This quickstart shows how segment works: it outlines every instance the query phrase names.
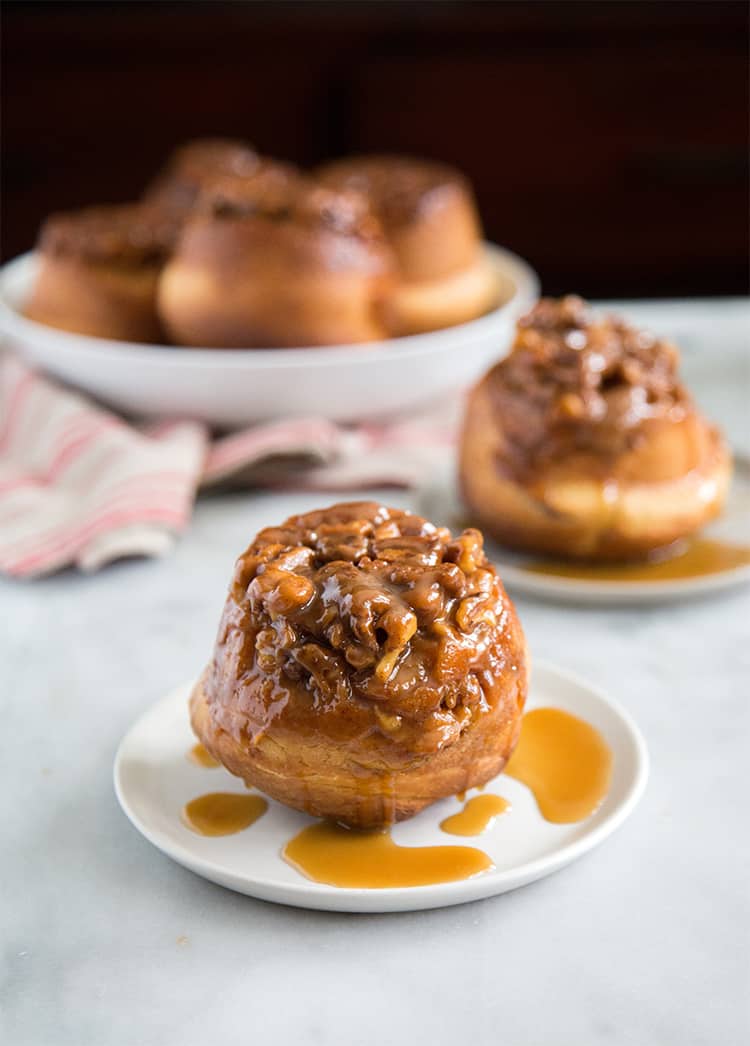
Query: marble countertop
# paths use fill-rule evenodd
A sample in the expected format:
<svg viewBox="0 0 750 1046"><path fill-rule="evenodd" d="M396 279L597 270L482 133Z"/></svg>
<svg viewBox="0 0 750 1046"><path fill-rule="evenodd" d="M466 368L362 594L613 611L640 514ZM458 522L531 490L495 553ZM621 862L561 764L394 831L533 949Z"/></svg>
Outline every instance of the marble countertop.
<svg viewBox="0 0 750 1046"><path fill-rule="evenodd" d="M341 915L284 908L239 896L201 880L157 852L131 826L117 806L110 781L114 751L132 720L165 692L198 671L208 656L234 557L257 528L325 500L325 495L245 495L201 500L190 532L167 560L123 562L90 577L70 572L36 583L0 582L1 740L4 787L0 796L2 835L0 1040L14 1046L205 1046L210 1042L338 1046L432 1043L525 1046L733 1046L747 1040L750 932L747 762L750 738L748 590L682 604L625 609L580 608L516 599L533 653L584 676L622 701L637 718L649 745L653 770L646 796L630 820L604 845L565 871L513 893L449 909L397 915ZM685 367L699 399L723 422L736 446L747 447L748 304L643 305L643 318L663 329L687 321ZM394 505L411 507L414 494L382 493Z"/></svg>

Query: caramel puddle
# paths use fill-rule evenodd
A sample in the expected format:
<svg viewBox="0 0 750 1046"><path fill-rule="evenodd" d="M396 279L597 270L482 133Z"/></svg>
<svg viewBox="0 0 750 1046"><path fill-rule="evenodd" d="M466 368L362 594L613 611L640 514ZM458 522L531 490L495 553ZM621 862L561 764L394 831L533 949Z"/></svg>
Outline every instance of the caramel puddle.
<svg viewBox="0 0 750 1046"><path fill-rule="evenodd" d="M284 859L310 880L338 887L367 889L409 887L463 880L493 868L493 864L487 854L473 847L458 846L401 847L395 844L388 832L366 832L350 830L329 822L320 822L304 829L288 842L281 853Z"/></svg>
<svg viewBox="0 0 750 1046"><path fill-rule="evenodd" d="M199 834L207 836L222 836L240 832L251 825L264 814L268 806L267 801L260 796L217 792L200 796L187 803L182 812L183 823L189 828Z"/></svg>
<svg viewBox="0 0 750 1046"><path fill-rule="evenodd" d="M481 834L489 828L497 817L509 810L511 805L508 800L500 796L491 794L486 794L472 797L460 812L450 816L441 822L440 828L447 833L462 836L473 836Z"/></svg>
<svg viewBox="0 0 750 1046"><path fill-rule="evenodd" d="M606 795L610 785L612 766L612 753L600 733L588 723L564 711L554 708L538 708L524 715L519 743L507 765L504 772L527 786L533 793L543 817L552 823L573 823L584 819L595 811Z"/></svg>
<svg viewBox="0 0 750 1046"><path fill-rule="evenodd" d="M206 768L214 768L219 766L220 764L207 750L202 743L198 742L188 751L187 756L188 760L201 767Z"/></svg>
<svg viewBox="0 0 750 1046"><path fill-rule="evenodd" d="M731 570L750 563L750 547L735 546L711 539L697 538L690 540L682 551L670 558L634 563L588 563L547 561L543 560L524 565L523 569L534 573L589 581L663 581L704 576Z"/></svg>

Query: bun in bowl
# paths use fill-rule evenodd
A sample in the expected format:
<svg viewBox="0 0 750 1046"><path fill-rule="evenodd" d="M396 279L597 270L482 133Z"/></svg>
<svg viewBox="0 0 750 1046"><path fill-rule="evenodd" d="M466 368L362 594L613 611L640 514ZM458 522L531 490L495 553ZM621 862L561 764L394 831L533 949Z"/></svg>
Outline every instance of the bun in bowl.
<svg viewBox="0 0 750 1046"><path fill-rule="evenodd" d="M336 189L354 190L366 196L381 222L396 261L398 278L394 282L385 301L385 319L391 335L415 334L442 328L474 319L494 306L499 296L496 276L483 251L481 225L472 190L466 178L458 171L446 165L399 156L365 156L339 160L319 169L317 175L323 183Z"/></svg>
<svg viewBox="0 0 750 1046"><path fill-rule="evenodd" d="M45 221L38 240L39 270L24 313L31 319L60 329L98 337L137 342L159 342L164 337L157 311L157 285L163 267L178 234L179 224L175 217L162 209L144 203L93 207L75 212L54 214Z"/></svg>
<svg viewBox="0 0 750 1046"><path fill-rule="evenodd" d="M164 271L159 290L159 309L172 340L185 345L227 347L298 347L366 342L387 336L378 310L391 274L393 261L378 224L361 196L325 189L273 164L247 181L227 180L216 184L199 211L188 221L171 262Z"/></svg>

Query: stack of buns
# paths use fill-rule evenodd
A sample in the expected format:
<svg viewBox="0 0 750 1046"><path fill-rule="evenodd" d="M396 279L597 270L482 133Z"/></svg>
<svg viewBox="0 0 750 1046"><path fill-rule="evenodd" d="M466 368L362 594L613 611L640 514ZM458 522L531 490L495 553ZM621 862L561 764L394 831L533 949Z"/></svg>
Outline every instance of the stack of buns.
<svg viewBox="0 0 750 1046"><path fill-rule="evenodd" d="M438 329L474 319L498 303L500 293L496 275L483 247L481 227L471 188L461 173L443 165L400 157L366 157L341 160L311 172L260 155L246 142L210 138L181 147L149 186L140 203L51 216L43 226L38 245L41 266L25 313L32 319L70 331L122 340L223 348L298 347L368 342Z"/></svg>

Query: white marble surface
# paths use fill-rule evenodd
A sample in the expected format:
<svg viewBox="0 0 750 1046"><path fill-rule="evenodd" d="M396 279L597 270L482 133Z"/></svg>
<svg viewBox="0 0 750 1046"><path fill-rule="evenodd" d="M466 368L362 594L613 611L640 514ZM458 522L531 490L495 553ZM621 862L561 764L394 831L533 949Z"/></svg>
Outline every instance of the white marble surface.
<svg viewBox="0 0 750 1046"><path fill-rule="evenodd" d="M210 1042L338 1046L432 1043L525 1046L732 1046L747 1041L750 920L747 763L750 722L748 691L750 594L746 591L682 605L623 610L583 609L517 600L533 651L608 689L634 713L649 742L653 772L647 794L631 820L604 846L557 876L496 899L433 912L383 916L334 915L281 908L232 894L199 879L162 856L135 832L117 807L110 780L116 745L133 718L169 688L199 670L209 652L233 558L259 526L326 499L319 496L242 496L202 501L190 533L164 562L124 562L90 578L69 572L38 583L0 582L2 888L0 895L2 966L0 1040L13 1046L205 1046ZM730 304L732 334L719 307L697 304L693 330L706 329L687 346L686 365L700 398L723 419L735 444L747 439L747 373L740 355L748 330L748 305ZM669 311L649 304L644 311L655 325L671 327ZM388 501L408 507L412 495L387 493Z"/></svg>

